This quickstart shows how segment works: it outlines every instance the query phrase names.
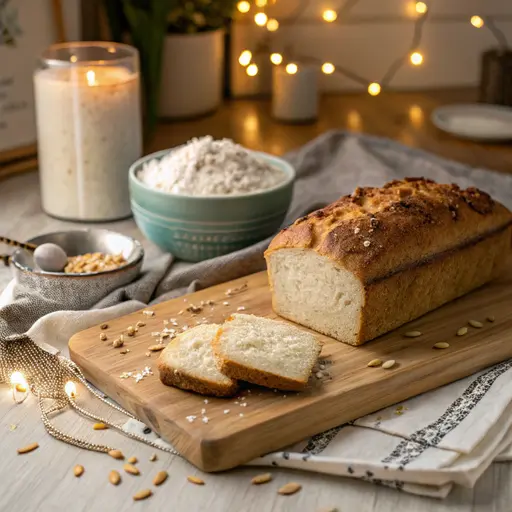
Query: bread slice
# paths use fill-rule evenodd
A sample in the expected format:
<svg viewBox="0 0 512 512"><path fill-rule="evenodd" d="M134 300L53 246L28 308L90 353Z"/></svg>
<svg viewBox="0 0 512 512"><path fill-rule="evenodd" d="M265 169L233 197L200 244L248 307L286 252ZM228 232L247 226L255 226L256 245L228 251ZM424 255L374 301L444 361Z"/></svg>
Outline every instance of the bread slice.
<svg viewBox="0 0 512 512"><path fill-rule="evenodd" d="M196 326L180 334L173 339L162 352L158 360L158 367L160 375L160 379L164 384L195 392L203 395L224 397L234 395L238 388L237 382L233 379L224 375L218 370L212 349L212 342L220 326L216 324L209 324Z"/></svg>
<svg viewBox="0 0 512 512"><path fill-rule="evenodd" d="M233 314L218 331L213 343L213 349L219 369L222 373L234 379L239 379L255 384L283 390L301 390L305 388L312 370L321 351L321 345L314 335L290 324L248 314Z"/></svg>

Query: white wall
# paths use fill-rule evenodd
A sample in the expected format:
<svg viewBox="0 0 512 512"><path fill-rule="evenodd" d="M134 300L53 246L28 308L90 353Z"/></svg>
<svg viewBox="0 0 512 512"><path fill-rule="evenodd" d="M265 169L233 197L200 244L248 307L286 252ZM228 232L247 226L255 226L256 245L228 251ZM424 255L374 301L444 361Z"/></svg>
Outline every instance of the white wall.
<svg viewBox="0 0 512 512"><path fill-rule="evenodd" d="M279 0L267 9L268 15L282 21L279 30L270 36L270 50L281 51L289 45L297 52L347 67L372 81L379 81L392 62L407 51L412 39L415 1L407 0L359 0L347 19L333 23L327 23L321 20L321 13L328 8L337 9L344 4L337 0L310 0L308 7L293 24L287 24L286 20L302 0ZM424 63L417 68L407 63L396 76L391 85L395 89L433 88L438 87L476 85L479 80L480 54L491 46L495 46L495 40L487 28L476 29L469 22L469 18L474 14L494 16L498 26L506 35L512 46L512 0L425 0L429 8L429 17L425 25L420 49L424 57ZM269 31L254 24L253 19L255 9L254 5L249 13L240 16L233 29L232 46L232 72L231 87L235 96L241 96L269 92L271 83L270 65L266 56L254 57L260 71L256 77L249 77L236 61L242 49L254 49L257 43L269 37ZM338 74L320 77L322 89L328 91L359 90L361 86Z"/></svg>

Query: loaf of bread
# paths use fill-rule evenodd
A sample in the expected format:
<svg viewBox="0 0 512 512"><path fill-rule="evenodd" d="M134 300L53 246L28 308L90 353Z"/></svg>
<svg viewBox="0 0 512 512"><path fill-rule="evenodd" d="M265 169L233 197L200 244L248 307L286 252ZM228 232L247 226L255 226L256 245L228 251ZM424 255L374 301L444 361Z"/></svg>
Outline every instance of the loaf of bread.
<svg viewBox="0 0 512 512"><path fill-rule="evenodd" d="M445 185L421 178L407 178L402 181L394 181L379 188L361 188L326 207L299 219L275 237L265 254L272 293L273 308L281 316L352 345L360 345L477 288L494 278L503 268L511 252L512 228L512 213L487 194L475 188L462 189L455 185Z"/></svg>

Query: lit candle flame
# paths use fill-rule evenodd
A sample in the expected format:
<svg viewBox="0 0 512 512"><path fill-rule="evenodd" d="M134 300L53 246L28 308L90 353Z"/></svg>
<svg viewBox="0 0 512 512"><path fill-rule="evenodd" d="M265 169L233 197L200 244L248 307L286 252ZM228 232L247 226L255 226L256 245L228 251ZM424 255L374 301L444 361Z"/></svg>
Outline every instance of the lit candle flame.
<svg viewBox="0 0 512 512"><path fill-rule="evenodd" d="M86 77L88 85L91 86L97 85L96 79L96 75L94 71L92 70L90 70L86 72Z"/></svg>
<svg viewBox="0 0 512 512"><path fill-rule="evenodd" d="M67 395L71 398L75 398L77 394L77 389L75 383L72 381L68 381L65 385L65 391Z"/></svg>

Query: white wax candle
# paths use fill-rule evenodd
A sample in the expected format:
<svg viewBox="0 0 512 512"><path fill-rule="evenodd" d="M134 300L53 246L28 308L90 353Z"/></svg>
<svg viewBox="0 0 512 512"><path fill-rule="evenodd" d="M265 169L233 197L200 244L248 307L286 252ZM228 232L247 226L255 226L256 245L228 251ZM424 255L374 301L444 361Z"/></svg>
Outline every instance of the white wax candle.
<svg viewBox="0 0 512 512"><path fill-rule="evenodd" d="M296 73L291 73L287 72L287 67L281 65L273 67L272 113L275 118L281 120L291 122L298 122L311 121L317 118L318 111L318 74L315 67L298 64ZM292 67L289 71L294 71L296 70Z"/></svg>
<svg viewBox="0 0 512 512"><path fill-rule="evenodd" d="M93 221L113 220L129 216L131 212L128 187L128 168L142 153L142 146L139 74L119 66L84 65L46 68L36 71L34 78L42 202L44 210L49 214L60 218Z"/></svg>

